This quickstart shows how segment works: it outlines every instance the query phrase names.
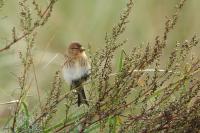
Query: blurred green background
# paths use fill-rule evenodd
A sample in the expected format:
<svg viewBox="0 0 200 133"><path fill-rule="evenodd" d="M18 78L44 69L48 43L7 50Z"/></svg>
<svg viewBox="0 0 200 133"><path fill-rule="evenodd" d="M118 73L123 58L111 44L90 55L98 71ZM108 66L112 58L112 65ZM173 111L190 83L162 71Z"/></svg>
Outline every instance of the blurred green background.
<svg viewBox="0 0 200 133"><path fill-rule="evenodd" d="M63 61L63 56L66 46L72 41L80 41L86 48L89 43L92 47L93 52L105 44L104 39L106 32L111 32L113 25L118 22L120 13L126 6L127 0L59 0L56 4L52 14L47 24L39 30L37 32L38 34L35 41L34 52L34 62L36 65L36 70L40 92L44 101L48 93L55 71L59 69L60 65ZM135 0L135 3L126 32L122 35L121 39L128 39L128 43L123 48L128 50L131 46L144 45L149 42L153 44L155 37L163 32L166 19L166 17L172 15L175 10L175 6L180 0ZM20 91L19 89L17 80L15 75L20 75L22 68L18 55L18 51L23 51L25 46L24 42L20 41L7 51L0 53L0 103L2 103L16 99ZM176 28L171 33L169 37L168 46L166 50L166 54L169 54L170 49L172 49L176 41L182 41L186 39L190 39L195 33L199 36L200 30L200 15L199 11L200 5L200 0L188 0L180 15ZM6 0L4 6L0 10L0 47L3 47L11 38L11 31L13 26L17 28L17 33L20 33L19 14L19 10L18 1L12 0ZM14 104L10 105L0 105L0 127L2 126L11 114ZM38 101L34 79L28 95L30 104ZM43 9L48 4L48 0L38 1ZM198 51L199 47L193 51L196 52L196 56L200 55ZM34 104L33 109L37 109L39 104ZM68 87L64 84L64 88Z"/></svg>

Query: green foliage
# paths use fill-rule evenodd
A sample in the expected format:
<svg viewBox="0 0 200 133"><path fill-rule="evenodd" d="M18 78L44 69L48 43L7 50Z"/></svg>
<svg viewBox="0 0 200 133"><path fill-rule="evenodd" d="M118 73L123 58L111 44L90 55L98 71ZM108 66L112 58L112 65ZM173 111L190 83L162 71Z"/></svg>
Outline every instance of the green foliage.
<svg viewBox="0 0 200 133"><path fill-rule="evenodd" d="M31 119L30 114L29 116L29 111L27 106L26 103L22 102L22 107L20 112L18 121L17 122L16 121L17 125L15 132L20 133L38 133L42 132L42 131L41 127L35 125L33 126L30 125Z"/></svg>
<svg viewBox="0 0 200 133"><path fill-rule="evenodd" d="M122 69L123 65L124 56L126 56L125 52L122 48L119 58L118 63L118 72L121 72L123 68Z"/></svg>
<svg viewBox="0 0 200 133"><path fill-rule="evenodd" d="M109 132L111 133L115 133L116 131L117 121L117 117L115 116L112 117L112 115L109 119Z"/></svg>

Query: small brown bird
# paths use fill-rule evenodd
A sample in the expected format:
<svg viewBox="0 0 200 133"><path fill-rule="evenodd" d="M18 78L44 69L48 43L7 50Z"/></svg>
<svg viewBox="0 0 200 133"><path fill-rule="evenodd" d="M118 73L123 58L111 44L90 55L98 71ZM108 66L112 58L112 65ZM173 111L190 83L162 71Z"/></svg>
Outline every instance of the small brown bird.
<svg viewBox="0 0 200 133"><path fill-rule="evenodd" d="M89 76L90 70L90 64L88 58L85 53L85 50L79 42L72 42L67 49L66 53L65 60L64 64L62 68L63 72L64 80L70 85L71 89L76 90L78 96L78 100L77 102L79 107L82 103L83 104L89 105L87 100L86 97L83 86L83 82L87 80Z"/></svg>

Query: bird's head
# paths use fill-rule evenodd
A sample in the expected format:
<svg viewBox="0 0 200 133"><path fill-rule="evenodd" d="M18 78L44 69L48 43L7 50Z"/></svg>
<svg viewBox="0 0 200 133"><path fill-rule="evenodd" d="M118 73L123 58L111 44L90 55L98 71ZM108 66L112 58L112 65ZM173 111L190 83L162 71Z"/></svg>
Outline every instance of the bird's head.
<svg viewBox="0 0 200 133"><path fill-rule="evenodd" d="M85 52L85 50L79 42L73 42L69 45L68 50L68 54L71 56L75 56L73 57L79 56L85 53L84 50Z"/></svg>

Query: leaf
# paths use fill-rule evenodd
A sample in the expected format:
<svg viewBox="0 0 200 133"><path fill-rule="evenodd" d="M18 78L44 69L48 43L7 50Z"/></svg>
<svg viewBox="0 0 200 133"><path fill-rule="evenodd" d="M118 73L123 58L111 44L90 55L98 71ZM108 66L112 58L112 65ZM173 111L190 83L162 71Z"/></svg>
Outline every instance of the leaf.
<svg viewBox="0 0 200 133"><path fill-rule="evenodd" d="M109 133L115 133L116 132L117 120L117 116L111 116L109 119Z"/></svg>
<svg viewBox="0 0 200 133"><path fill-rule="evenodd" d="M28 108L25 102L22 102L23 108L24 113L25 111L25 117L24 124L26 128L29 128L29 123L30 117L29 113Z"/></svg>
<svg viewBox="0 0 200 133"><path fill-rule="evenodd" d="M96 129L100 127L100 123L95 123L95 125L88 129L86 129L85 133L91 133L91 132L96 130Z"/></svg>
<svg viewBox="0 0 200 133"><path fill-rule="evenodd" d="M122 70L123 66L123 61L125 53L125 52L122 48L118 62L118 72L120 72Z"/></svg>
<svg viewBox="0 0 200 133"><path fill-rule="evenodd" d="M117 125L121 125L122 123L122 118L121 120L120 116L116 116L116 119Z"/></svg>

